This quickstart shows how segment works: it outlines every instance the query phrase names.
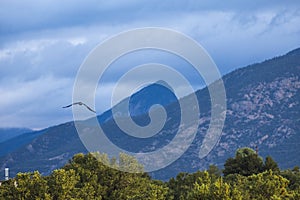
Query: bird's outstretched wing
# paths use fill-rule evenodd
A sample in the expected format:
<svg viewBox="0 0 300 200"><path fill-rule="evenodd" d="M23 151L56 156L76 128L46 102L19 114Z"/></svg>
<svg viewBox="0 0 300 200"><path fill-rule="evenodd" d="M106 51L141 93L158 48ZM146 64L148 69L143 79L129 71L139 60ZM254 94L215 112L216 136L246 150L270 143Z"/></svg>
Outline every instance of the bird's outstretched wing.
<svg viewBox="0 0 300 200"><path fill-rule="evenodd" d="M61 108L66 108L70 107L74 105L83 105L83 103L81 102L76 102L74 103L73 103L69 105L63 107Z"/></svg>
<svg viewBox="0 0 300 200"><path fill-rule="evenodd" d="M86 104L81 102L82 104L80 105L83 105L89 110L92 112L96 113L96 111L95 111L87 105Z"/></svg>
<svg viewBox="0 0 300 200"><path fill-rule="evenodd" d="M87 105L85 103L81 102L76 102L74 103L73 103L69 105L63 107L61 108L66 108L70 107L74 105L83 105L89 110L92 112L96 113L96 111L95 111Z"/></svg>
<svg viewBox="0 0 300 200"><path fill-rule="evenodd" d="M69 104L71 105L64 106L61 108L67 108L72 106L74 104Z"/></svg>

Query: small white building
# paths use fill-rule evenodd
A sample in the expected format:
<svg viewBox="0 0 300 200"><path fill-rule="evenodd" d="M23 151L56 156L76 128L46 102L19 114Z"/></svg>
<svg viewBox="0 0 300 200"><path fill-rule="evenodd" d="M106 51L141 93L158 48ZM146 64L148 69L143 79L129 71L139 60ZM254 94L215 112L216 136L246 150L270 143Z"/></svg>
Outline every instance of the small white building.
<svg viewBox="0 0 300 200"><path fill-rule="evenodd" d="M5 180L9 180L9 168L5 168L5 169L4 172L5 170L4 176L5 174Z"/></svg>

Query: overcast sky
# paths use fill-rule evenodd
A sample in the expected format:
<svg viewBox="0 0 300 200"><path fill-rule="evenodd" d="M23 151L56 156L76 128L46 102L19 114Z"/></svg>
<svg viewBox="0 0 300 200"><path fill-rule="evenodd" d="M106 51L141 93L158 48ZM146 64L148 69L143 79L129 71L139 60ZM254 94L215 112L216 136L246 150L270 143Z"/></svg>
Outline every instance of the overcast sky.
<svg viewBox="0 0 300 200"><path fill-rule="evenodd" d="M224 1L210 0L204 1L154 0L150 1L142 0L116 1L89 0L85 1L73 0L56 1L50 0L39 1L31 0L1 0L0 5L0 91L1 95L0 104L0 127L26 127L38 129L72 120L72 111L60 108L72 101L72 90L77 71L88 53L99 43L117 33L135 28L150 27L163 27L173 29L183 33L199 42L208 52L217 65L221 73L225 74L237 68L277 56L282 55L300 46L300 0L280 0L256 0L246 1L234 0ZM97 112L101 113L109 107L108 99L111 89L110 78L107 78L107 87L103 87L99 95L105 100L105 104L97 104Z"/></svg>

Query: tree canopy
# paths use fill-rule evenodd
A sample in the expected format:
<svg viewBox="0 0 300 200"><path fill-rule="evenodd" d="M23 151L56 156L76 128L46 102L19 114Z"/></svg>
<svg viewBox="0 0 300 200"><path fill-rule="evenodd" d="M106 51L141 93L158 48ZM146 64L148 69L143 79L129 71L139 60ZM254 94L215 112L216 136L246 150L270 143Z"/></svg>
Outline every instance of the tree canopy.
<svg viewBox="0 0 300 200"><path fill-rule="evenodd" d="M19 173L15 178L3 182L0 186L0 199L11 200L51 199L60 200L71 199L94 200L128 200L132 199L139 200L157 200L170 199L179 200L184 199L198 200L203 199L224 200L256 199L260 200L267 199L300 199L300 171L298 166L293 169L280 170L277 164L270 156L266 157L265 162L251 149L247 148L237 149L237 151L234 158L229 158L224 165L223 177L220 169L216 166L212 164L206 171L199 171L192 173L181 172L175 178L171 178L168 182L164 182L157 180L153 180L148 174L143 172L143 166L140 165L135 158L124 154L120 154L119 159L114 158L110 159L104 154L97 153L79 154L75 155L63 168L54 170L49 176L43 176L38 172ZM125 171L130 171L136 173L130 173Z"/></svg>

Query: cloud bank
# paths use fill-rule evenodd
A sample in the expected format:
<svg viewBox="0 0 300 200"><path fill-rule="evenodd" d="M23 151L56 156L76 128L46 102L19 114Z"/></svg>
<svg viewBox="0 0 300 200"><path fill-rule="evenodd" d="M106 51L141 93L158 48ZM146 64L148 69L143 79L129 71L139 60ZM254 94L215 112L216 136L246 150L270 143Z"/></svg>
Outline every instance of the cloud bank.
<svg viewBox="0 0 300 200"><path fill-rule="evenodd" d="M60 107L71 102L73 83L78 69L86 56L97 44L117 33L130 29L150 26L170 28L182 32L200 43L214 59L222 74L227 73L237 68L285 53L300 46L300 2L291 0L285 1L242 1L234 0L223 2L215 1L170 1L142 1L138 0L120 1L108 1L90 0L86 1L72 0L61 1L3 0L0 7L0 87L1 96L0 127L20 127L41 128L72 120L71 110L62 110ZM101 91L97 91L97 96L101 97L105 103L97 105L98 112L102 112L109 108L109 94L116 77L109 74ZM167 64L174 64L175 60L167 59ZM148 59L139 57L141 62ZM162 62L162 57L157 59Z"/></svg>

